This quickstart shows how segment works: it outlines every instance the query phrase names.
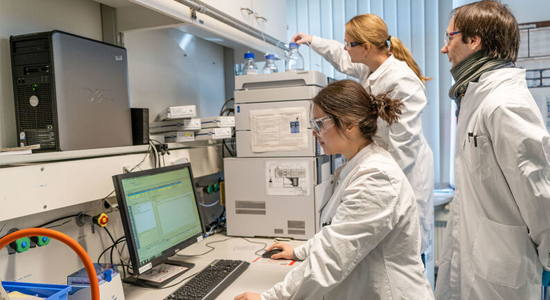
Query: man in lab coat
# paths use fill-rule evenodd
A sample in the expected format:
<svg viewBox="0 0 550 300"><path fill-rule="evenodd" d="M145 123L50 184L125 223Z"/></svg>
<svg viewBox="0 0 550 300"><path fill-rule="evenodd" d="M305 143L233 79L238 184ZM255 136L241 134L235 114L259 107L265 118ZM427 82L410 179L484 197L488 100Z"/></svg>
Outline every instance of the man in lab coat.
<svg viewBox="0 0 550 300"><path fill-rule="evenodd" d="M455 193L441 257L435 293L436 299L444 300L467 299L540 299L542 270L549 269L550 235L550 139L539 110L527 87L524 70L515 66L520 41L517 21L507 7L495 1L482 1L462 6L454 10L446 34L445 45L440 51L448 56L452 66L451 72L456 82L451 88L449 94L456 101L458 121L456 136L455 175Z"/></svg>

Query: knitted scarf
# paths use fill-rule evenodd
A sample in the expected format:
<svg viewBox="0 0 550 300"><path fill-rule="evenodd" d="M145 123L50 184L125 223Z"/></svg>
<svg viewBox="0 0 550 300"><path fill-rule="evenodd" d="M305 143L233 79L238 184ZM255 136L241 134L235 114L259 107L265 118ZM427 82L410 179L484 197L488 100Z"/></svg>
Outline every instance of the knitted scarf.
<svg viewBox="0 0 550 300"><path fill-rule="evenodd" d="M456 101L457 107L456 116L458 116L460 108L460 104L462 97L466 91L469 83L478 81L481 75L489 71L505 67L513 67L515 63L500 59L494 59L483 55L482 51L478 51L473 53L451 68L450 72L456 83L449 89L449 97Z"/></svg>

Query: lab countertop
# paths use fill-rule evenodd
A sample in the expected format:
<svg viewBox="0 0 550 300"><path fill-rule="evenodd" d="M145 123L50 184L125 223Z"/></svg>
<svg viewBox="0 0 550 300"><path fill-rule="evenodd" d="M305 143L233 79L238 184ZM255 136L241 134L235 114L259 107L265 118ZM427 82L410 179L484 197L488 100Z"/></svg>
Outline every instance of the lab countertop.
<svg viewBox="0 0 550 300"><path fill-rule="evenodd" d="M170 259L194 263L195 267L184 273L166 286L168 286L176 283L187 277L199 272L210 263L217 259L227 259L248 261L250 265L247 270L216 298L218 300L232 300L236 296L244 292L250 292L261 293L270 288L275 284L283 280L286 274L295 266L300 262L295 262L276 260L262 259L261 255L264 251L257 251L264 247L265 242L265 249L275 242L275 239L259 238L250 238L228 237L223 234L218 234L206 238L202 241L191 246L181 251ZM126 284L124 284L124 292L126 300L139 300L162 299L170 294L190 279L188 279L170 288L160 289L148 288ZM295 247L305 242L292 240L287 243ZM211 249L207 245L215 248L213 251L203 254Z"/></svg>

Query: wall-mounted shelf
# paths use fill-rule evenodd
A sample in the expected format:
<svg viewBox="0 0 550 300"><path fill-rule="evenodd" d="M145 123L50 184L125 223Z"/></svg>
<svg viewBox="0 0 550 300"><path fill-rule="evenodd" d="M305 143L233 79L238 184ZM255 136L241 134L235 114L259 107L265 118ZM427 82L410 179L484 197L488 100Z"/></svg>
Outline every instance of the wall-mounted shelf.
<svg viewBox="0 0 550 300"><path fill-rule="evenodd" d="M5 164L6 160L2 160L3 166L0 170L0 202L2 206L0 213L0 222L2 221L102 199L113 191L112 175L123 173L125 169L132 169L143 160L142 164L134 170L148 169L153 168L152 159L145 159L148 145L130 147L121 147L109 149L100 149L23 155L19 157L9 157L11 164ZM208 141L193 142L193 147L189 144L169 143L170 155L165 155L162 160L166 166L175 163L191 162L195 177L200 177L220 172L223 165L221 152L222 144Z"/></svg>
<svg viewBox="0 0 550 300"><path fill-rule="evenodd" d="M171 27L232 49L239 53L243 53L247 51L257 51L257 53L274 53L278 59L284 57L284 50L279 46L284 46L284 42L277 43L273 44L267 43L262 39L258 38L226 24L205 13L193 11L187 6L174 0L93 0L117 9L117 16L118 30L123 33L141 30L147 30ZM285 20L272 20L269 22L286 24L286 14L283 14ZM258 30L246 24L241 25L246 28L249 27L253 32ZM286 10L286 5L276 8ZM269 36L271 32L265 32L264 36Z"/></svg>

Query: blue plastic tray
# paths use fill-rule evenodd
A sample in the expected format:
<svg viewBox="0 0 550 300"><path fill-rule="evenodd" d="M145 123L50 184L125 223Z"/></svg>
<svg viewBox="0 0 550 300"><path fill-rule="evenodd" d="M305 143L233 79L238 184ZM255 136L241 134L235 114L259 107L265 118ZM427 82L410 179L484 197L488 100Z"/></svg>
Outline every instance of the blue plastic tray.
<svg viewBox="0 0 550 300"><path fill-rule="evenodd" d="M9 293L15 291L25 294L46 298L48 300L67 300L67 293L71 290L71 286L65 285L41 284L32 283L18 282L2 281L2 285L8 294Z"/></svg>

